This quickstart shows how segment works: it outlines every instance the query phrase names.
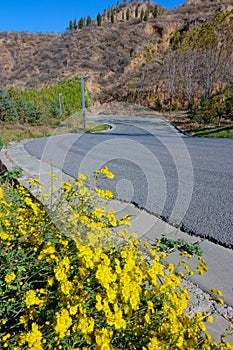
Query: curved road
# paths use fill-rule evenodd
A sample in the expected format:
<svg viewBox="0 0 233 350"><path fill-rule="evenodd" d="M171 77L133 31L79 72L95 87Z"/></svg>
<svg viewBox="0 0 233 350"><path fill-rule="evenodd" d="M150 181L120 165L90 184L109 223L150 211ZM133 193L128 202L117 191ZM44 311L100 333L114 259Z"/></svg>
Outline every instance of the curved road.
<svg viewBox="0 0 233 350"><path fill-rule="evenodd" d="M106 181L98 185L112 189L116 196L123 201L132 202L143 208L163 218L175 226L181 226L184 230L209 239L229 247L233 248L233 139L215 139L193 138L183 135L168 123L160 119L144 117L108 117L95 119L98 122L109 122L113 127L109 132L90 134L70 134L32 140L25 143L26 150L31 154L44 161L52 163L74 178L80 172L91 175L95 170L107 165L116 175L114 180Z"/></svg>

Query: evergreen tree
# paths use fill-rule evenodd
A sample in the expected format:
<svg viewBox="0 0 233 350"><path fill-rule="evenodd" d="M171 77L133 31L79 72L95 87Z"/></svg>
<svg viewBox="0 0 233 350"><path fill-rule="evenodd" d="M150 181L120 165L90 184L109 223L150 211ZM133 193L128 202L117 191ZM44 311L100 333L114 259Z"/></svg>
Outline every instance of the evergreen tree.
<svg viewBox="0 0 233 350"><path fill-rule="evenodd" d="M17 99L14 104L15 104L16 109L19 121L23 123L25 122L26 106L24 99L21 97Z"/></svg>
<svg viewBox="0 0 233 350"><path fill-rule="evenodd" d="M109 22L110 19L110 10L108 10L107 13L107 18Z"/></svg>
<svg viewBox="0 0 233 350"><path fill-rule="evenodd" d="M114 12L112 12L111 15L111 23L114 24L115 19Z"/></svg>
<svg viewBox="0 0 233 350"><path fill-rule="evenodd" d="M145 12L143 19L146 23L147 22L149 18L149 13L148 8Z"/></svg>
<svg viewBox="0 0 233 350"><path fill-rule="evenodd" d="M158 7L155 5L153 12L153 17L156 18L158 17Z"/></svg>
<svg viewBox="0 0 233 350"><path fill-rule="evenodd" d="M78 23L78 27L79 29L83 29L85 24L84 20L85 19L81 17Z"/></svg>
<svg viewBox="0 0 233 350"><path fill-rule="evenodd" d="M75 17L73 24L73 27L76 31L77 29L77 22Z"/></svg>
<svg viewBox="0 0 233 350"><path fill-rule="evenodd" d="M138 18L139 11L139 7L137 4L135 11L135 18Z"/></svg>
<svg viewBox="0 0 233 350"><path fill-rule="evenodd" d="M26 122L34 126L39 125L41 124L41 120L42 116L39 110L30 102L29 101L26 105Z"/></svg>
<svg viewBox="0 0 233 350"><path fill-rule="evenodd" d="M70 20L69 25L69 29L72 30L73 28L73 22L74 21Z"/></svg>
<svg viewBox="0 0 233 350"><path fill-rule="evenodd" d="M97 25L100 26L101 26L102 22L102 18L99 12L98 11L97 18Z"/></svg>
<svg viewBox="0 0 233 350"><path fill-rule="evenodd" d="M140 16L141 21L143 21L145 12L144 13L144 9L142 8Z"/></svg>
<svg viewBox="0 0 233 350"><path fill-rule="evenodd" d="M126 15L127 22L130 18L130 12L129 8L127 8Z"/></svg>
<svg viewBox="0 0 233 350"><path fill-rule="evenodd" d="M86 26L91 26L92 22L92 20L90 16L87 17Z"/></svg>
<svg viewBox="0 0 233 350"><path fill-rule="evenodd" d="M122 12L122 20L126 19L125 18L125 14L123 10Z"/></svg>
<svg viewBox="0 0 233 350"><path fill-rule="evenodd" d="M15 108L13 100L10 98L9 94L2 89L0 87L0 121L17 121L18 119L17 112Z"/></svg>
<svg viewBox="0 0 233 350"><path fill-rule="evenodd" d="M52 100L49 106L49 110L51 117L56 118L54 117L58 117L59 113L59 108L57 102L57 101Z"/></svg>

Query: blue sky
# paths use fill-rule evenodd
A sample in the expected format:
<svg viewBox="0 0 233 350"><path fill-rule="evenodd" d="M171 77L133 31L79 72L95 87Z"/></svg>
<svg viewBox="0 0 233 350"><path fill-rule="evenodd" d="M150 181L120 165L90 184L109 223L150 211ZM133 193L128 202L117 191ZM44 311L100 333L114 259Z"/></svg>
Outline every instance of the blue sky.
<svg viewBox="0 0 233 350"><path fill-rule="evenodd" d="M106 9L116 4L117 0L38 0L0 0L0 31L17 31L40 32L50 32L59 33L65 31L69 24L70 19L76 18L78 20L82 17L86 17L89 15L95 20L98 12L102 13L104 9ZM156 3L162 5L167 8L171 9L185 2L185 0L157 0ZM118 2L124 2L122 0Z"/></svg>

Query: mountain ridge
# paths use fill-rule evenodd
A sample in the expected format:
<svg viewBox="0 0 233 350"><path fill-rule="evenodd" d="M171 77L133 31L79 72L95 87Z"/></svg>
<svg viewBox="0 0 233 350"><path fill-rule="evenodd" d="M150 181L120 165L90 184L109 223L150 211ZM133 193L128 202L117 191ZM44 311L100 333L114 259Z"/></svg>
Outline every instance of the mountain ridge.
<svg viewBox="0 0 233 350"><path fill-rule="evenodd" d="M0 32L0 48L1 52L0 63L0 86L7 88L19 88L42 87L55 84L60 81L74 78L89 74L92 78L87 81L87 88L93 94L95 103L101 103L114 101L137 102L147 105L151 105L150 101L164 93L163 83L159 84L162 78L161 66L165 53L169 46L173 33L184 30L188 31L191 25L201 25L208 19L213 18L216 13L222 13L232 10L233 6L229 0L208 0L204 2L199 0L189 0L171 11L151 2L139 2L123 3L112 7L111 12L115 15L113 24L109 18L107 11L102 14L102 23L99 27L95 21L91 26L86 26L81 30L67 30L63 33L57 34L26 33L12 32ZM148 21L141 20L140 15L142 10L149 9ZM123 13L129 8L130 16L129 20L123 19ZM158 9L158 17L153 19L153 10L156 5ZM137 5L139 11L138 18L134 17Z"/></svg>

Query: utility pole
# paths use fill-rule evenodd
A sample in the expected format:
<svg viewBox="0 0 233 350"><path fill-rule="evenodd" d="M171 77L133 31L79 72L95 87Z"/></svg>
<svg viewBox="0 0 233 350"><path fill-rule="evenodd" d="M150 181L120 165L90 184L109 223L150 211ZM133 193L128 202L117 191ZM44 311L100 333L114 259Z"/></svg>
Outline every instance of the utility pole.
<svg viewBox="0 0 233 350"><path fill-rule="evenodd" d="M62 116L62 106L61 99L62 93L59 93L58 96L60 111L60 116Z"/></svg>
<svg viewBox="0 0 233 350"><path fill-rule="evenodd" d="M83 123L83 127L85 131L86 128L86 123L85 106L85 80L89 78L91 78L91 76L89 75L87 75L80 78L81 79L82 89L82 107Z"/></svg>

